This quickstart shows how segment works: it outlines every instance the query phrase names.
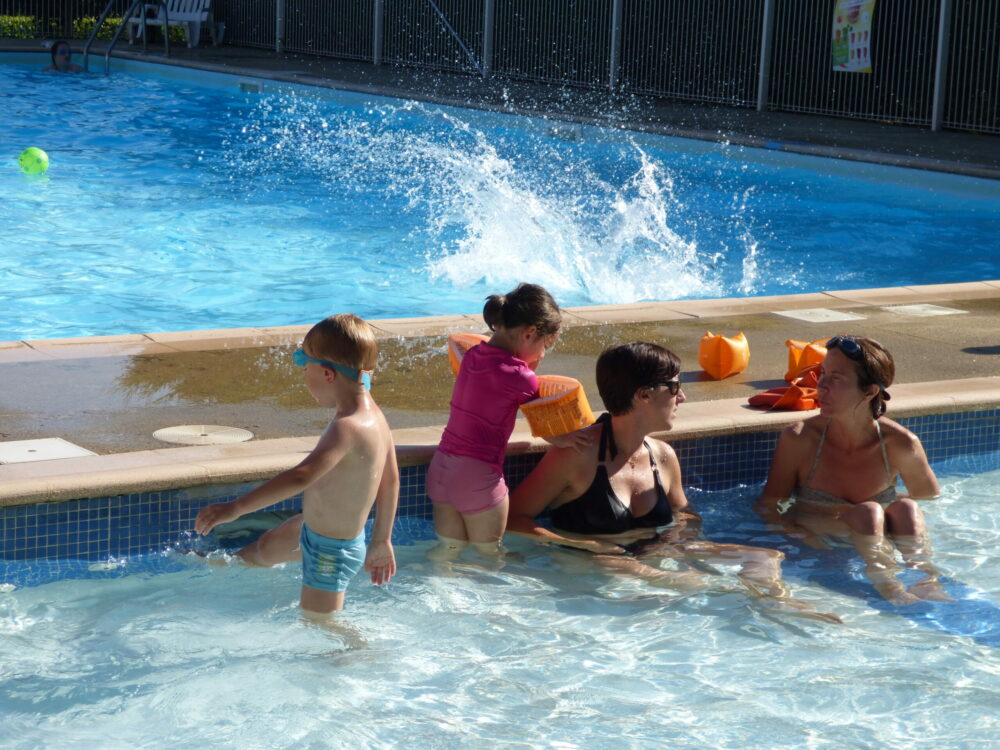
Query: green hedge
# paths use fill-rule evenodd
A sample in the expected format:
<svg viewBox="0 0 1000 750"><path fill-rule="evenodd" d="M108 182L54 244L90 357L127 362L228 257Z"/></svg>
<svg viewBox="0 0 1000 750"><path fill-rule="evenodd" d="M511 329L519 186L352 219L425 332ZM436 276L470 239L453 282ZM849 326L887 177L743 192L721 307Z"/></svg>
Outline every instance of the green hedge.
<svg viewBox="0 0 1000 750"><path fill-rule="evenodd" d="M64 27L60 21L50 20L47 31L40 18L28 15L17 16L7 15L0 15L0 38L22 39L61 38L65 36ZM71 39L88 39L97 21L96 16L86 16L73 19ZM96 38L100 40L110 40L122 21L122 17L108 17L102 27ZM183 43L185 39L184 31L181 27L173 26L169 29L171 43ZM126 31L122 35L126 38Z"/></svg>

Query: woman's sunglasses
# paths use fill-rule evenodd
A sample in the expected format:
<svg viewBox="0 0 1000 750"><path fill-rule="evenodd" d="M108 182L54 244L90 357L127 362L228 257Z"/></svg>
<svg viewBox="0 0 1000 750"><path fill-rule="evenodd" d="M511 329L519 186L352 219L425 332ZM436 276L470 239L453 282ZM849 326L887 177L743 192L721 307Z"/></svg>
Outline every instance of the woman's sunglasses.
<svg viewBox="0 0 1000 750"><path fill-rule="evenodd" d="M836 348L840 349L845 355L854 360L860 360L862 357L862 349L858 342L852 338L843 336L835 336L826 343L826 349Z"/></svg>
<svg viewBox="0 0 1000 750"><path fill-rule="evenodd" d="M653 388L664 386L670 391L671 396L675 396L681 391L681 381L678 379L668 381L663 381L652 384L648 387Z"/></svg>

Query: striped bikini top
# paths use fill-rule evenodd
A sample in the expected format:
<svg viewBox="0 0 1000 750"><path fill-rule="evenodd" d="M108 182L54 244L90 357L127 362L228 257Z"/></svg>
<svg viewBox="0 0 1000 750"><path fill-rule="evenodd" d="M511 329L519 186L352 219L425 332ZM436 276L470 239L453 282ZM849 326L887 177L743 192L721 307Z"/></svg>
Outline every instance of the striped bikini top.
<svg viewBox="0 0 1000 750"><path fill-rule="evenodd" d="M817 470L828 429L830 423L826 424L821 435L814 460L804 486L797 488L795 495L798 500L819 505L831 505L856 504L831 493L815 489L810 486ZM877 420L875 424L887 479L891 483L888 487L868 499L858 502L876 502L884 507L894 502L897 498L895 478L891 471L884 440Z"/></svg>

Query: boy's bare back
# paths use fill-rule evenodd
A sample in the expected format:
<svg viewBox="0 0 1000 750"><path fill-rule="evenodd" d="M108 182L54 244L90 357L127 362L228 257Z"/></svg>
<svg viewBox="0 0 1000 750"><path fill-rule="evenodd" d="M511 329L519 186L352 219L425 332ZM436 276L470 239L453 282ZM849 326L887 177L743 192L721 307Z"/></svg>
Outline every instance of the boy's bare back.
<svg viewBox="0 0 1000 750"><path fill-rule="evenodd" d="M323 463L330 462L330 467L303 494L303 514L305 522L316 533L336 539L350 539L360 534L381 489L388 491L385 480L394 473L395 453L390 429L379 407L370 398L364 400L354 412L337 415L322 435L310 458Z"/></svg>

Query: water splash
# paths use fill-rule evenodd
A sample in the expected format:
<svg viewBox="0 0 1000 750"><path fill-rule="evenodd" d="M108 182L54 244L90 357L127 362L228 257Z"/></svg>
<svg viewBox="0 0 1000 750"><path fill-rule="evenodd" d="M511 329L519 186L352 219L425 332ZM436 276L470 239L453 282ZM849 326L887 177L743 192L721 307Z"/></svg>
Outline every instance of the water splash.
<svg viewBox="0 0 1000 750"><path fill-rule="evenodd" d="M759 278L759 246L745 216L750 192L744 193L731 220L736 250L700 238L707 218L678 192L674 170L639 145L627 140L596 148L505 128L481 129L452 114L415 103L366 109L336 108L308 99L287 96L265 98L225 141L228 179L236 186L252 180L257 191L284 190L294 183L312 182L302 202L320 206L330 195L357 194L386 220L410 227L409 238L418 249L428 280L458 288L477 286L496 291L528 279L548 287L559 299L582 303L613 303L727 295L735 283L741 294L755 294Z"/></svg>

